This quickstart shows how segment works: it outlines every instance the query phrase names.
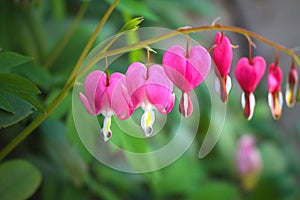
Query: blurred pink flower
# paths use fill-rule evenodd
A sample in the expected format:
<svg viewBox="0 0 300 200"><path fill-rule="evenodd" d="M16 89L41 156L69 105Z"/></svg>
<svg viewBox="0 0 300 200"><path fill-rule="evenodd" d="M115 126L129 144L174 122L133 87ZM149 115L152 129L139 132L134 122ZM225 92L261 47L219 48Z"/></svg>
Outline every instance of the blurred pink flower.
<svg viewBox="0 0 300 200"><path fill-rule="evenodd" d="M255 102L255 97L253 93L261 79L262 79L266 69L266 63L263 57L257 56L250 60L248 58L244 57L239 60L236 65L235 71L235 75L237 80L243 91L242 96L242 106L244 110L244 115L249 121L252 117L254 112Z"/></svg>
<svg viewBox="0 0 300 200"><path fill-rule="evenodd" d="M190 91L199 85L205 78L208 74L210 70L211 63L211 59L209 54L207 50L201 46L193 46L188 53L182 46L176 45L169 48L165 53L162 61L164 70L171 81L182 91L182 95L179 106L179 110L181 114L185 117L190 116L193 110L192 102L190 98Z"/></svg>
<svg viewBox="0 0 300 200"><path fill-rule="evenodd" d="M280 67L274 64L271 64L269 68L268 77L268 91L269 89L268 100L269 106L271 110L272 114L275 119L279 119L281 115L282 110L283 100L281 89L282 77L282 71Z"/></svg>
<svg viewBox="0 0 300 200"><path fill-rule="evenodd" d="M212 57L216 67L215 68L215 72L217 76L216 83L216 90L219 94L223 102L226 102L228 99L228 95L231 88L231 80L230 75L229 77L233 56L233 54L232 45L228 37L224 36L221 32L218 32L215 38L213 51L212 53Z"/></svg>
<svg viewBox="0 0 300 200"><path fill-rule="evenodd" d="M120 119L126 119L132 114L133 110L130 106L130 101L129 96L127 93L125 78L124 74L118 73L113 73L109 78L107 83L107 78L105 73L99 70L95 70L88 74L84 81L84 91L85 95L80 92L80 97L81 101L85 108L88 113L95 116L101 114L105 117L103 127L101 133L105 141L111 138L112 134L110 128L112 115L116 115Z"/></svg>
<svg viewBox="0 0 300 200"><path fill-rule="evenodd" d="M239 140L238 144L236 157L237 167L239 173L242 179L242 183L246 190L248 190L254 187L257 181L262 168L262 161L260 153L257 149L255 145L255 140L253 136L249 135L243 135Z"/></svg>
<svg viewBox="0 0 300 200"><path fill-rule="evenodd" d="M256 148L255 144L255 140L252 136L248 135L243 135L239 140L238 144L237 157L236 156L238 170L240 174L248 174L261 169L261 158L260 154Z"/></svg>
<svg viewBox="0 0 300 200"><path fill-rule="evenodd" d="M147 69L143 63L137 62L133 62L129 67L126 73L126 81L128 89L129 94L131 98L133 104L133 108L141 107L144 111L141 121L141 126L144 132L146 137L150 136L152 134L153 130L152 126L155 120L155 116L153 110L154 108L159 112L163 114L169 113L172 109L174 105L175 99L175 94L172 93L173 89L173 84L168 78L163 70L162 66L158 65L152 65Z"/></svg>

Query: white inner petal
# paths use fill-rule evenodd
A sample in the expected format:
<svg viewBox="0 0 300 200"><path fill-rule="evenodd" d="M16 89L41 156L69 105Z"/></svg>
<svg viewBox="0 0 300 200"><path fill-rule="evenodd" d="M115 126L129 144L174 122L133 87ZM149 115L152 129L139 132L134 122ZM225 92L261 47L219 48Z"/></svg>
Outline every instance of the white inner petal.
<svg viewBox="0 0 300 200"><path fill-rule="evenodd" d="M255 97L253 93L248 94L251 96L249 96L250 98L249 97L250 101L249 104L250 102L250 115L248 119L251 119L253 115L255 106Z"/></svg>
<svg viewBox="0 0 300 200"><path fill-rule="evenodd" d="M279 102L281 109L283 105L283 97L282 92L279 92Z"/></svg>
<svg viewBox="0 0 300 200"><path fill-rule="evenodd" d="M274 106L273 97L271 93L268 93L268 103L271 110L272 111Z"/></svg>
<svg viewBox="0 0 300 200"><path fill-rule="evenodd" d="M102 134L100 135L102 135L105 142L109 140L112 136L112 132L110 128L111 124L111 117L105 117L104 121L103 126L100 133Z"/></svg>
<svg viewBox="0 0 300 200"><path fill-rule="evenodd" d="M226 79L226 89L228 95L230 91L232 86L232 82L230 76L227 76Z"/></svg>
<svg viewBox="0 0 300 200"><path fill-rule="evenodd" d="M144 114L142 115L141 122L141 126L143 130L146 137L148 137L152 134L153 130L153 127L152 127L155 120L155 115L152 109L148 110L145 110Z"/></svg>
<svg viewBox="0 0 300 200"><path fill-rule="evenodd" d="M183 98L184 112L187 117L188 111L188 94L186 93L183 94Z"/></svg>
<svg viewBox="0 0 300 200"><path fill-rule="evenodd" d="M245 94L246 93L242 92L241 100L242 108L244 109L246 102L245 98Z"/></svg>

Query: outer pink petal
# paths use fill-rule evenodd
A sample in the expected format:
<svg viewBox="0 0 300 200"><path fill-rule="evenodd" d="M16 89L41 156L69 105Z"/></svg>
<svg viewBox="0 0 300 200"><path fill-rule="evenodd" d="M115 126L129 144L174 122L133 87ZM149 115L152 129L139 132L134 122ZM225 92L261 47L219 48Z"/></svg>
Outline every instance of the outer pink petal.
<svg viewBox="0 0 300 200"><path fill-rule="evenodd" d="M266 69L266 62L264 58L260 56L257 56L252 59L253 65L257 72L258 78L256 85L258 85L258 84L263 77L265 73Z"/></svg>
<svg viewBox="0 0 300 200"><path fill-rule="evenodd" d="M168 49L165 53L162 61L164 69L169 79L179 88L184 91L187 91L192 90L189 80L185 77L186 71L187 60L185 56L186 54L185 49L179 45L175 45Z"/></svg>
<svg viewBox="0 0 300 200"><path fill-rule="evenodd" d="M269 92L274 93L272 92L277 92L281 90L282 75L282 71L280 67L279 66L275 66L274 62L273 64L270 65L268 75L268 86Z"/></svg>
<svg viewBox="0 0 300 200"><path fill-rule="evenodd" d="M84 91L86 100L83 101L87 102L86 101L89 103L90 107L90 111L92 111L92 113L98 114L100 113L101 105L100 103L99 105L99 101L97 98L98 95L104 93L105 89L105 88L101 86L105 83L106 76L105 75L102 71L97 70L88 74L84 82Z"/></svg>
<svg viewBox="0 0 300 200"><path fill-rule="evenodd" d="M188 63L186 71L186 77L189 81L192 87L194 88L198 86L206 77L208 74L210 70L211 64L211 58L208 52L204 47L200 46L196 46L192 47L189 54Z"/></svg>
<svg viewBox="0 0 300 200"><path fill-rule="evenodd" d="M164 72L162 67L158 65L154 65L149 68L149 76L145 84L146 92L148 101L157 108L159 112L165 114L167 109L170 110L172 109L172 105L170 105L175 103L170 100L170 99L172 95L173 85Z"/></svg>
<svg viewBox="0 0 300 200"><path fill-rule="evenodd" d="M129 67L126 73L126 81L128 92L131 97L131 98L134 108L138 107L140 103L141 102L145 101L146 97L144 85L146 80L147 69L146 69L145 65L139 62L133 62Z"/></svg>
<svg viewBox="0 0 300 200"><path fill-rule="evenodd" d="M127 89L126 84L126 78L123 74L119 73L113 73L110 77L110 85L107 89L108 95L109 93L111 103L111 107L114 112L118 118L122 119L126 119L133 113L133 109L129 106L130 102L130 100Z"/></svg>
<svg viewBox="0 0 300 200"><path fill-rule="evenodd" d="M80 92L80 98L82 103L89 114L93 115L97 115L97 113L93 110L95 109L91 107L90 103L86 97L85 95Z"/></svg>
<svg viewBox="0 0 300 200"><path fill-rule="evenodd" d="M183 91L190 91L201 83L207 75L210 69L211 62L209 54L206 49L200 46L196 46L192 47L189 53L189 57L187 59L185 50L182 46L175 45L167 50L163 57L163 63L164 69L166 73L172 82L179 88Z"/></svg>
<svg viewBox="0 0 300 200"><path fill-rule="evenodd" d="M216 46L213 50L213 55L212 53L213 60L215 64L217 69L216 73L219 74L224 77L228 75L230 72L233 56L233 52L231 43L228 37L224 36L225 35L222 36L221 32L218 32L215 39L214 43Z"/></svg>

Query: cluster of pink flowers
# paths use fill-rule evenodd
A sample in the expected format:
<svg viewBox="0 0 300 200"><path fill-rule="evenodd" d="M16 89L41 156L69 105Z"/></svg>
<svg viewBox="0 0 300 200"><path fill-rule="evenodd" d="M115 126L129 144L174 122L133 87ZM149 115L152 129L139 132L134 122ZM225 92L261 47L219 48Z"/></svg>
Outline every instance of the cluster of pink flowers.
<svg viewBox="0 0 300 200"><path fill-rule="evenodd" d="M84 94L80 92L80 98L85 108L89 114L96 116L102 114L105 118L101 133L106 142L112 135L112 131L110 130L111 118L114 114L118 119L126 119L131 116L135 109L141 107L144 112L141 119L141 126L146 137L150 136L153 131L152 127L155 120L155 115L153 110L157 110L160 114L167 114L172 110L175 100L175 95L173 92L173 84L182 91L181 99L179 105L179 111L183 117L189 117L193 111L193 107L189 92L199 85L205 79L209 72L211 67L211 59L209 51L200 45L194 46L189 50L177 45L169 48L163 56L161 65L156 64L146 67L143 63L135 62L130 65L125 75L117 72L110 75L98 70L93 71L88 74L84 82ZM262 57L258 56L253 58L241 58L237 63L235 69L235 76L243 91L242 96L242 104L244 111L244 116L249 120L252 116L254 111L255 103L254 91L264 75L266 68L266 62ZM212 50L212 59L215 64L215 72L217 77L215 86L217 91L224 102L228 101L228 95L231 88L231 82L230 73L233 57L233 49L229 38L225 36L223 32L219 32L216 36ZM274 118L278 119L281 115L282 103L282 95L281 91L282 73L277 61L276 63L270 65L268 75L269 97L268 95L269 103ZM293 104L298 81L297 72L294 67L292 67L287 88L286 99L289 105Z"/></svg>

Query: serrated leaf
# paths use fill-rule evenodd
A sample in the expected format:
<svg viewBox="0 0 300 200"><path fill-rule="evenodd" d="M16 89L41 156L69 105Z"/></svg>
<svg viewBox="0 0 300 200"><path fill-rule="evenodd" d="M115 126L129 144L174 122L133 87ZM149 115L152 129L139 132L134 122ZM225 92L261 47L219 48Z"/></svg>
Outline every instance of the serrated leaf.
<svg viewBox="0 0 300 200"><path fill-rule="evenodd" d="M19 160L12 160L5 162L0 165L0 200L11 200L26 199L32 195L37 189L41 182L41 175L37 168L27 161L17 159Z"/></svg>
<svg viewBox="0 0 300 200"><path fill-rule="evenodd" d="M12 107L12 108L14 111L14 113L13 114L2 110L0 110L0 128L4 128L14 124L25 118L32 113L32 105L26 101L16 96L11 95L6 93L7 94L4 93L2 94Z"/></svg>
<svg viewBox="0 0 300 200"><path fill-rule="evenodd" d="M29 80L21 76L13 74L0 74L0 91L2 91L19 97L27 101L33 105L35 107L40 110L41 110L41 108L38 101L36 100L35 96L40 93L40 90Z"/></svg>
<svg viewBox="0 0 300 200"><path fill-rule="evenodd" d="M5 94L4 96L1 92L0 94L0 109L1 109L8 112L12 114L14 114L14 110L12 106L5 96Z"/></svg>
<svg viewBox="0 0 300 200"><path fill-rule="evenodd" d="M33 59L30 57L24 56L20 54L18 54L14 52L0 52L0 71L4 71L12 67L14 67L23 64Z"/></svg>

